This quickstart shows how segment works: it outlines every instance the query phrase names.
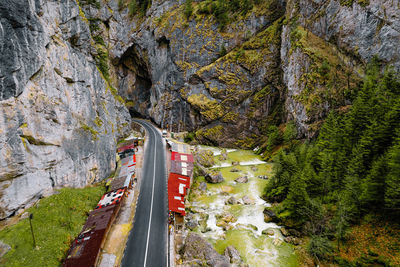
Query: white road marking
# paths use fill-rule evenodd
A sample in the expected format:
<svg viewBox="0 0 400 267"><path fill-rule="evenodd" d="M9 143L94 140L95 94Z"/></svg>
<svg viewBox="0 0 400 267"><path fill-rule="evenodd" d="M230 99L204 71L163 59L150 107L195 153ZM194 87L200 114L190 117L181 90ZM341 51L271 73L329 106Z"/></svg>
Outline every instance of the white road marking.
<svg viewBox="0 0 400 267"><path fill-rule="evenodd" d="M144 267L146 267L147 258L149 242L150 230L152 218L152 214L154 195L155 176L156 162L156 134L151 127L152 126L149 126L150 130L154 133L154 142L155 146L154 155L154 167L153 176L152 195L151 200L150 217L149 222L147 239L146 246L144 263Z"/></svg>

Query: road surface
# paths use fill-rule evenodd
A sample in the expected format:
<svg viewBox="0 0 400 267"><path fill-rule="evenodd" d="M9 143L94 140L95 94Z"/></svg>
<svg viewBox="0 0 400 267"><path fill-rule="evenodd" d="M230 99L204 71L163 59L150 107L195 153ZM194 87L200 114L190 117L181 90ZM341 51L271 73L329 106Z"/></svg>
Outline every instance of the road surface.
<svg viewBox="0 0 400 267"><path fill-rule="evenodd" d="M148 122L140 120L134 120L143 125L147 132L147 145L144 156L140 191L135 214L133 227L129 235L121 266L126 267L136 266L145 267L167 267L167 188L165 160L165 149L163 146L162 138L158 131Z"/></svg>

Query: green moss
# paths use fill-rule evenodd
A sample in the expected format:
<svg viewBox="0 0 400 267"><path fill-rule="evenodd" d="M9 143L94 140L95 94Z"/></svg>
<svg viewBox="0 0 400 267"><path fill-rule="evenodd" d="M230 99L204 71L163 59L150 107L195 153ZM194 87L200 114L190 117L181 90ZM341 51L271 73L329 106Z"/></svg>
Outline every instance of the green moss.
<svg viewBox="0 0 400 267"><path fill-rule="evenodd" d="M79 14L80 16L83 20L84 21L89 24L89 22L85 15L85 14L82 9L81 6L80 2L81 1L77 0L76 1L78 5L79 10Z"/></svg>
<svg viewBox="0 0 400 267"><path fill-rule="evenodd" d="M125 105L127 108L131 108L135 106L135 102L131 100L127 100L125 103Z"/></svg>
<svg viewBox="0 0 400 267"><path fill-rule="evenodd" d="M219 125L208 129L201 129L197 131L196 132L196 138L200 139L201 138L205 138L211 140L217 140L221 138L223 131L223 126Z"/></svg>
<svg viewBox="0 0 400 267"><path fill-rule="evenodd" d="M98 9L100 9L101 6L99 0L79 0L80 3L84 5L90 5Z"/></svg>
<svg viewBox="0 0 400 267"><path fill-rule="evenodd" d="M101 120L99 116L98 115L94 121L95 124L99 127L101 127L103 125L103 121Z"/></svg>
<svg viewBox="0 0 400 267"><path fill-rule="evenodd" d="M109 75L108 56L108 51L102 47L100 46L98 46L97 51L97 55L95 56L95 60L98 67L100 71L103 75L106 80L108 81L109 79Z"/></svg>
<svg viewBox="0 0 400 267"><path fill-rule="evenodd" d="M113 95L116 100L122 104L125 104L125 100L119 95L117 89L108 83L107 84L107 89L110 90L111 94Z"/></svg>
<svg viewBox="0 0 400 267"><path fill-rule="evenodd" d="M105 192L104 186L100 184L94 187L89 187L82 189L75 189L67 188L59 190L59 194L54 195L40 200L39 204L27 210L29 213L33 214L32 224L34 229L35 237L37 245L37 249L32 249L33 243L28 219L22 220L16 224L0 231L0 240L11 246L11 250L0 259L0 266L59 266L64 258L72 240L78 235L87 218L88 212L95 207L102 194Z"/></svg>
<svg viewBox="0 0 400 267"><path fill-rule="evenodd" d="M223 108L216 100L212 100L208 98L203 94L195 94L190 96L189 96L187 100L192 106L199 110L201 114L209 120L215 120L222 117L224 114Z"/></svg>
<svg viewBox="0 0 400 267"><path fill-rule="evenodd" d="M357 2L360 6L365 7L369 5L370 4L369 0L358 0Z"/></svg>
<svg viewBox="0 0 400 267"><path fill-rule="evenodd" d="M23 123L19 128L23 129L21 128L27 128L28 124L27 126L27 123Z"/></svg>
<svg viewBox="0 0 400 267"><path fill-rule="evenodd" d="M345 55L340 53L337 48L300 26L298 26L292 31L291 35L292 49L301 49L308 57L311 64L309 70L303 70L303 75L299 78L300 87L304 88L299 95L294 96L294 99L304 104L307 114L311 118L318 119L323 115L325 105L328 104L331 108L335 108L345 104L346 99L352 99L355 90L361 81L359 70L347 66L346 62L351 62L351 58L349 58Z"/></svg>
<svg viewBox="0 0 400 267"><path fill-rule="evenodd" d="M25 140L29 142L30 144L40 146L53 145L55 144L45 142L41 140L39 140L30 135L20 135L20 136L23 141L25 147L26 149L26 145Z"/></svg>
<svg viewBox="0 0 400 267"><path fill-rule="evenodd" d="M92 135L92 139L94 140L98 140L98 136L99 132L93 129L93 128L82 122L81 123L81 127L84 131L88 132Z"/></svg>

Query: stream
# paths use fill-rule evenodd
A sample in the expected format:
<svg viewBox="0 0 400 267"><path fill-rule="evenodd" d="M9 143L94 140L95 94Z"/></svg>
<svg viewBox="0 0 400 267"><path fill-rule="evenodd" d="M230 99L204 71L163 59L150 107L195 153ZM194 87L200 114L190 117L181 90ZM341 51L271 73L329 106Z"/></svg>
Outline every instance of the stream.
<svg viewBox="0 0 400 267"><path fill-rule="evenodd" d="M260 198L268 181L257 176L272 176L272 164L263 161L253 151L243 150L227 150L227 160L220 161L221 150L213 147L200 146L199 148L213 151L216 164L210 168L221 172L225 181L218 184L207 183L207 191L193 190L190 195L191 210L195 212L192 217L200 222L200 226L193 229L209 241L219 253L223 254L226 247L232 245L238 250L244 262L252 266L298 266L297 258L292 245L285 243L282 235L277 224L264 222L263 209L272 206ZM248 178L248 183L237 183L235 179L244 176ZM194 180L194 188L198 187L200 183L206 181L201 177ZM237 204L226 204L227 200L233 196ZM270 235L262 234L262 230L270 229ZM247 195L247 206L242 200ZM232 166L233 161L238 165ZM230 171L235 168L235 172ZM228 220L224 219L228 216Z"/></svg>

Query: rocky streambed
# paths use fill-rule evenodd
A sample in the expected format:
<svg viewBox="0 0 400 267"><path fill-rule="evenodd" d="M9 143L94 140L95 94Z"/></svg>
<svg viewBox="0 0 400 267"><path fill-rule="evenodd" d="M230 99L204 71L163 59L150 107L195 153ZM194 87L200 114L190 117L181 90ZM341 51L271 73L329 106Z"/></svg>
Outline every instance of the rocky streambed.
<svg viewBox="0 0 400 267"><path fill-rule="evenodd" d="M190 205L190 211L186 218L186 227L195 232L212 244L216 251L221 254L226 254L232 245L239 253L242 260L233 265L242 266L297 266L297 257L292 246L285 242L279 225L268 221L268 217L263 214L264 208L272 206L260 197L269 178L272 173L272 164L261 161L259 157L251 151L237 150L223 150L207 147L199 147L199 149L211 151L205 157L208 168L199 171L209 173L208 177L200 176L194 178L194 183L189 197Z"/></svg>

